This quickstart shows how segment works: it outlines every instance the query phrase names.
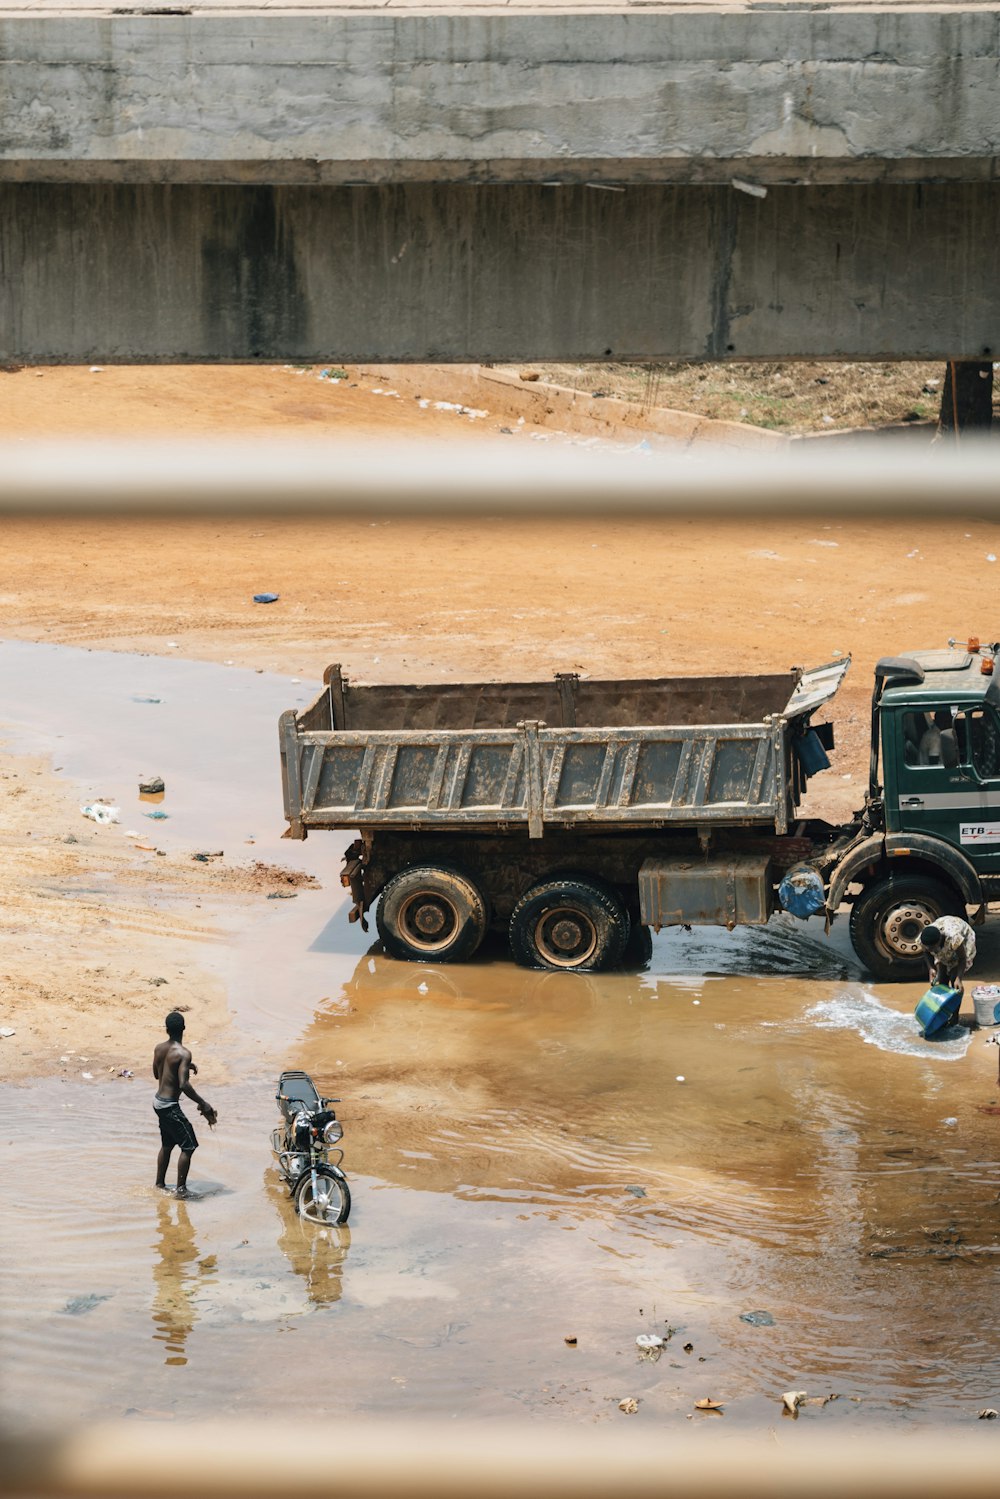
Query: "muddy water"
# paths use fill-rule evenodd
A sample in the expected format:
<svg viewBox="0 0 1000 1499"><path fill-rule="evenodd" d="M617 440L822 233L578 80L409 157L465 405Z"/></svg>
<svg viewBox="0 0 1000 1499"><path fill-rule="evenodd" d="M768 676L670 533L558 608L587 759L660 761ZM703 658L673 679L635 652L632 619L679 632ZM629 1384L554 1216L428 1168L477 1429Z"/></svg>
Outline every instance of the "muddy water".
<svg viewBox="0 0 1000 1499"><path fill-rule="evenodd" d="M841 936L775 923L766 932L663 934L646 972L598 977L523 973L490 952L471 966L436 969L394 964L345 920L335 883L254 917L231 941L229 977L235 1016L257 1050L241 1054L240 1086L208 1089L222 1120L194 1160L194 1199L182 1204L151 1189L155 1134L148 1083L39 1081L0 1090L0 1208L7 1261L20 1269L2 1279L3 1411L8 1421L302 1412L303 1379L314 1411L616 1419L622 1396L640 1398L639 1419L683 1423L696 1397L726 1400L725 1427L770 1425L783 1389L843 1396L798 1424L945 1423L996 1402L1000 1387L1000 1202L995 1048L957 1028L940 1044L922 1043L912 1026L913 989L866 987ZM56 721L8 689L3 716L26 749L62 732L58 763L84 783L103 765L104 791L116 793L118 765L163 773L179 816L215 842L250 827L264 842L281 830L274 777L274 710L296 701L290 684L183 663L142 660L142 673L177 700L178 728L146 742L148 721L111 696L85 734L79 718L107 673L136 671L137 659L52 651L45 663L73 674L75 696ZM303 1066L340 1098L354 1203L349 1230L323 1236L299 1225L267 1160L275 1078L283 1066ZM226 711L181 755L186 715L207 714L224 686ZM673 1329L658 1361L639 1357L636 1335ZM337 862L318 837L294 852L310 868ZM982 977L997 974L997 939L980 943Z"/></svg>

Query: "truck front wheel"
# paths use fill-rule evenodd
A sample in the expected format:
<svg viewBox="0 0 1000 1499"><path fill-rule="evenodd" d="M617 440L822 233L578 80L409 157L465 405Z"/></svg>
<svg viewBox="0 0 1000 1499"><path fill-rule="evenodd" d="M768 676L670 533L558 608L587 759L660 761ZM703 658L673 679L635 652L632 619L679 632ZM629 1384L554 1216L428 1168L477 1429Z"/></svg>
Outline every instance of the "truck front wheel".
<svg viewBox="0 0 1000 1499"><path fill-rule="evenodd" d="M865 889L852 906L850 917L850 934L853 947L860 960L877 978L890 981L919 979L927 973L919 938L923 929L944 914L965 915L959 898L947 885L928 877L909 875L882 879Z"/></svg>
<svg viewBox="0 0 1000 1499"><path fill-rule="evenodd" d="M393 958L437 963L462 961L471 957L478 948L488 928L489 912L485 897L470 877L452 866L417 865L403 870L388 881L381 894L376 914L377 929L385 951Z"/></svg>
<svg viewBox="0 0 1000 1499"><path fill-rule="evenodd" d="M628 913L618 895L601 881L579 876L568 876L548 880L529 889L516 904L510 920L510 943L515 960L523 967L592 971L615 967L620 964L629 937L630 921Z"/></svg>

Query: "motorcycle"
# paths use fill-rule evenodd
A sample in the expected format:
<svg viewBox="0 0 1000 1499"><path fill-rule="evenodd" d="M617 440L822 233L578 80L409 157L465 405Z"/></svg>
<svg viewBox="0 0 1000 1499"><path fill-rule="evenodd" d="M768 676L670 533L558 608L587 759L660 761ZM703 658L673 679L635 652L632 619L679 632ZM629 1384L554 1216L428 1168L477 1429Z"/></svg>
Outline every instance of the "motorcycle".
<svg viewBox="0 0 1000 1499"><path fill-rule="evenodd" d="M303 1070L282 1072L275 1097L284 1121L272 1131L271 1144L277 1167L287 1184L300 1218L326 1225L344 1224L349 1215L352 1200L347 1179L340 1167L344 1151L336 1148L343 1135L343 1128L330 1105L341 1100L321 1097L310 1077Z"/></svg>

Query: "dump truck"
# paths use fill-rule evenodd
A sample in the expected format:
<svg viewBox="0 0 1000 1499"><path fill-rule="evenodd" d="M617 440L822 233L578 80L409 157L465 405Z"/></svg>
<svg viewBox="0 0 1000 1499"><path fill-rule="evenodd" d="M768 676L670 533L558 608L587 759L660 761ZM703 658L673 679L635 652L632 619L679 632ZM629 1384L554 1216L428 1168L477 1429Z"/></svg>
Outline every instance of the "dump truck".
<svg viewBox="0 0 1000 1499"><path fill-rule="evenodd" d="M1000 893L1000 646L972 641L880 659L874 670L868 786L862 806L846 824L798 815L809 779L829 767L834 729L814 717L837 692L851 658L774 674L599 680L561 671L551 681L358 685L332 665L314 702L280 717L280 744L287 836L299 839L325 828L353 831L341 879L351 892L350 920L364 922L373 905L384 950L396 958L438 963L469 960L491 929L506 933L514 958L524 966L593 971L618 966L664 926L762 925L777 911L825 917L826 930L846 905L854 949L867 970L883 980L924 975L920 931L942 914L966 914L977 924Z"/></svg>

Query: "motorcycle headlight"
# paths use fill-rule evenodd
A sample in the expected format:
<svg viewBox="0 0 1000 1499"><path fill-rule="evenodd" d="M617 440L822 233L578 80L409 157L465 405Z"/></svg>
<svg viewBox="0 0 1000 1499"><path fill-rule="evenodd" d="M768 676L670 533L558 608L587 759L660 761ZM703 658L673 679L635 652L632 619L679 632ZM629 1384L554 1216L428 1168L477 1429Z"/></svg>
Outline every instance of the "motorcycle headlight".
<svg viewBox="0 0 1000 1499"><path fill-rule="evenodd" d="M325 1126L323 1132L323 1138L325 1143L330 1144L334 1144L340 1141L343 1135L343 1129L341 1123L337 1120L331 1120Z"/></svg>

